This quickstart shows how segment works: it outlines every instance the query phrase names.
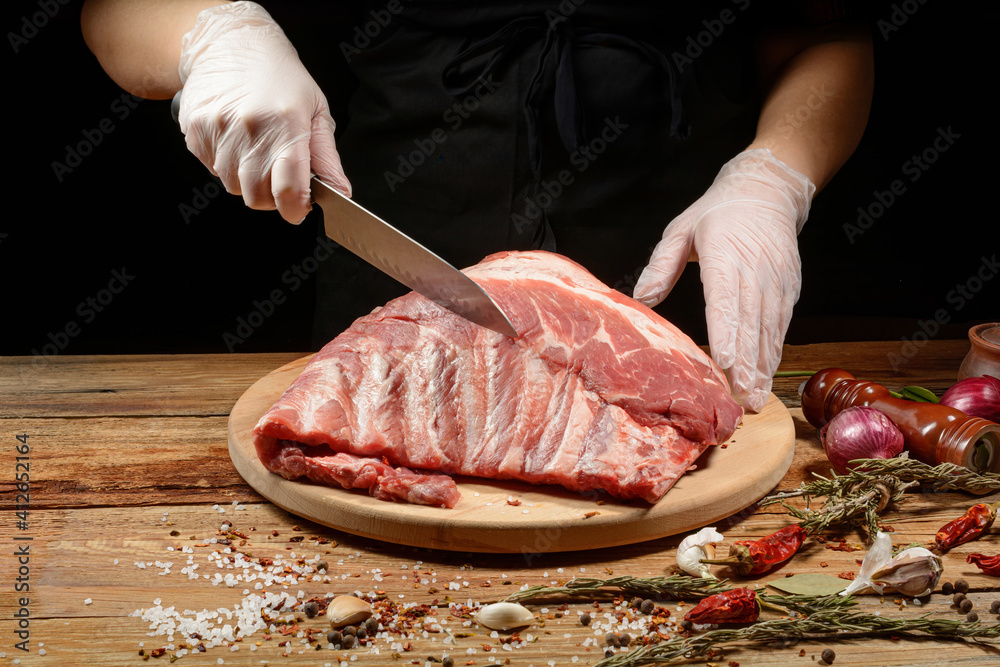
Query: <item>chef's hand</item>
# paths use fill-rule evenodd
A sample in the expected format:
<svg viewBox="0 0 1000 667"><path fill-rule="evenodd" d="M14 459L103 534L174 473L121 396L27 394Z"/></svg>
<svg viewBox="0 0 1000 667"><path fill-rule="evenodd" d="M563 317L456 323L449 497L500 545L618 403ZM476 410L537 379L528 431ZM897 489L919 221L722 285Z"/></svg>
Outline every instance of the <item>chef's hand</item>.
<svg viewBox="0 0 1000 667"><path fill-rule="evenodd" d="M751 410L761 411L769 396L773 376L781 357L782 345L801 286L801 271L796 236L806 220L815 187L808 178L779 161L766 148L743 152L725 164L706 193L667 226L634 290L634 297L649 306L657 304L669 293L688 261L699 261L705 297L708 334L712 358L727 372L733 395Z"/></svg>
<svg viewBox="0 0 1000 667"><path fill-rule="evenodd" d="M228 192L242 196L249 207L262 210L277 209L286 222L299 223L310 210L310 171L349 196L351 190L334 143L334 124L326 98L299 59L295 50L280 28L262 7L252 2L237 2L201 11L194 28L183 37L179 72L183 86L178 119L189 149L222 181Z"/></svg>

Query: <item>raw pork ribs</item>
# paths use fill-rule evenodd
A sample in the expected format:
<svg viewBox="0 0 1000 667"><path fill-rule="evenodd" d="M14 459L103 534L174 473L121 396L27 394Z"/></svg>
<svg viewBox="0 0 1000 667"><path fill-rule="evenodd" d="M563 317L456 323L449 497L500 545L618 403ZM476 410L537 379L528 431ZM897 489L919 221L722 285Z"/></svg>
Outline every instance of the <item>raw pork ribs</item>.
<svg viewBox="0 0 1000 667"><path fill-rule="evenodd" d="M654 504L709 446L727 441L743 414L718 366L682 332L648 308L599 282L580 265L556 254L536 251L497 253L465 271L495 299L521 335L515 340L468 322L413 292L358 320L316 354L296 380L259 422L253 432L257 454L268 469L289 479L305 477L321 484L366 489L377 497L452 508L461 498L451 474L559 485L573 491L603 490L620 498L640 498Z"/></svg>

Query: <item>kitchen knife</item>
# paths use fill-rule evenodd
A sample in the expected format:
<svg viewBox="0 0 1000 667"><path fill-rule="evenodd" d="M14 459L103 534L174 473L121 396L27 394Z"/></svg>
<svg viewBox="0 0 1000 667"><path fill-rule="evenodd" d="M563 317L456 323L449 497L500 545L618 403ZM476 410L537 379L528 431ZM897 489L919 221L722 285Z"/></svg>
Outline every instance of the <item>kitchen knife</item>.
<svg viewBox="0 0 1000 667"><path fill-rule="evenodd" d="M413 239L324 183L316 176L311 177L312 199L323 209L325 234L337 243L411 289L421 294L440 306L484 327L514 338L518 337L518 333L501 309L481 287L452 265ZM182 91L177 91L171 103L171 114L175 122L179 122L179 110Z"/></svg>
<svg viewBox="0 0 1000 667"><path fill-rule="evenodd" d="M395 279L439 305L475 323L516 339L518 334L506 316L492 299L481 287L452 265L416 241L323 182L313 175L311 181L313 201L323 209L324 226L326 235L345 248Z"/></svg>

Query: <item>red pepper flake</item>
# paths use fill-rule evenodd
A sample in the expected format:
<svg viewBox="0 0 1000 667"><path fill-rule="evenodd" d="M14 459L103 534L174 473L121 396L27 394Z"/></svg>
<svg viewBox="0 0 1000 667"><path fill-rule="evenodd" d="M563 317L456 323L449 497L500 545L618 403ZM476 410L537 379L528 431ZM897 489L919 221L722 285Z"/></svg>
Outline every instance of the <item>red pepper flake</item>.
<svg viewBox="0 0 1000 667"><path fill-rule="evenodd" d="M485 652L489 652L493 650L493 647L489 644L484 642L480 644Z"/></svg>
<svg viewBox="0 0 1000 667"><path fill-rule="evenodd" d="M149 654L152 657L159 657L163 656L166 652L166 648L157 648L151 650Z"/></svg>
<svg viewBox="0 0 1000 667"><path fill-rule="evenodd" d="M600 512L598 511L592 511L585 513L583 516L583 518L587 519L600 514Z"/></svg>
<svg viewBox="0 0 1000 667"><path fill-rule="evenodd" d="M278 629L281 635L288 635L295 634L299 631L299 627L297 623L292 623L291 625L287 625Z"/></svg>
<svg viewBox="0 0 1000 667"><path fill-rule="evenodd" d="M806 653L805 649L801 649L799 653L800 658L801 657L803 657L807 654Z"/></svg>
<svg viewBox="0 0 1000 667"><path fill-rule="evenodd" d="M841 540L838 544L827 544L825 548L829 550L843 552L848 552L859 551L863 548L859 545L850 545L845 541Z"/></svg>
<svg viewBox="0 0 1000 667"><path fill-rule="evenodd" d="M969 508L962 516L947 523L938 531L935 537L935 546L940 551L944 551L977 538L991 526L996 518L997 506L983 503L979 503Z"/></svg>
<svg viewBox="0 0 1000 667"><path fill-rule="evenodd" d="M854 572L840 572L836 577L847 580L854 580L856 575Z"/></svg>
<svg viewBox="0 0 1000 667"><path fill-rule="evenodd" d="M506 504L513 506L519 506L522 504L520 500L516 499L507 499Z"/></svg>
<svg viewBox="0 0 1000 667"><path fill-rule="evenodd" d="M820 567L824 568L828 567L828 563L824 561L821 561L819 565L820 565Z"/></svg>

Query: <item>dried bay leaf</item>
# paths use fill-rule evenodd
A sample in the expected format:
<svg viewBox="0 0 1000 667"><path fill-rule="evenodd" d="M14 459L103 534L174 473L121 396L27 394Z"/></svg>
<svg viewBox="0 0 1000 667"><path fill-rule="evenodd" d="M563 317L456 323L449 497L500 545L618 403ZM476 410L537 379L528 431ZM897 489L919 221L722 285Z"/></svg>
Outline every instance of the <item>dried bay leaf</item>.
<svg viewBox="0 0 1000 667"><path fill-rule="evenodd" d="M834 576L817 573L803 573L787 577L781 578L768 582L768 585L781 591L790 594L818 596L836 594L843 590L849 585L849 581Z"/></svg>

